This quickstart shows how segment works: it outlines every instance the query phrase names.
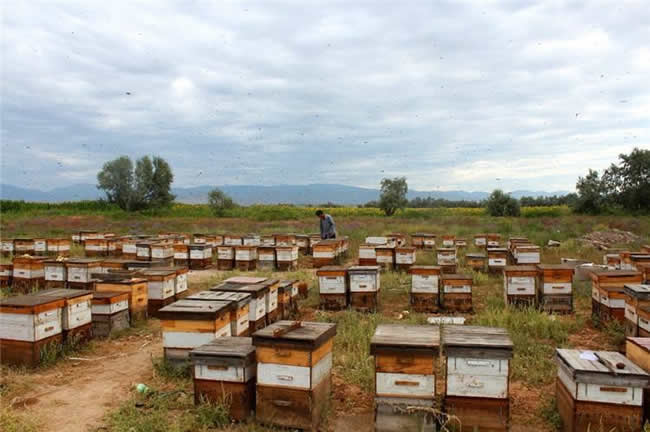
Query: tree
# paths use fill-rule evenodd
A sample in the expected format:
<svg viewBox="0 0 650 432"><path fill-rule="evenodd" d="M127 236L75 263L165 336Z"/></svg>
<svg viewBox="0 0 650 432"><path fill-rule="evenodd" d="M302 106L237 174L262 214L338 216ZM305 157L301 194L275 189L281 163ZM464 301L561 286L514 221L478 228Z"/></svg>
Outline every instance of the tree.
<svg viewBox="0 0 650 432"><path fill-rule="evenodd" d="M597 214L603 211L606 203L604 183L601 180L597 171L589 169L589 171L586 177L579 177L576 187L577 193L577 198L574 203L573 210L579 213Z"/></svg>
<svg viewBox="0 0 650 432"><path fill-rule="evenodd" d="M173 180L173 174L170 166L165 160L159 157L154 157L153 161L149 156L145 156L136 161L135 170L129 157L123 156L106 163L98 174L98 189L104 190L108 201L116 204L121 208L127 211L164 207L172 203L175 197L170 191Z"/></svg>
<svg viewBox="0 0 650 432"><path fill-rule="evenodd" d="M234 202L231 197L230 197L218 188L214 188L209 192L208 197L208 202L210 207L215 215L219 217L224 216L226 210L233 208L237 205Z"/></svg>
<svg viewBox="0 0 650 432"><path fill-rule="evenodd" d="M392 179L386 178L382 179L381 184L381 193L379 202L379 206L387 216L391 216L399 209L404 209L408 203L407 197L408 187L406 177L397 177Z"/></svg>
<svg viewBox="0 0 650 432"><path fill-rule="evenodd" d="M486 202L486 207L489 215L498 217L503 216L520 216L520 206L518 200L503 192L502 190L496 189L491 193Z"/></svg>
<svg viewBox="0 0 650 432"><path fill-rule="evenodd" d="M650 211L650 150L642 150L635 148L629 155L623 154L619 154L620 165L613 164L606 170L605 170L601 179L603 191L607 196L607 201L631 211Z"/></svg>

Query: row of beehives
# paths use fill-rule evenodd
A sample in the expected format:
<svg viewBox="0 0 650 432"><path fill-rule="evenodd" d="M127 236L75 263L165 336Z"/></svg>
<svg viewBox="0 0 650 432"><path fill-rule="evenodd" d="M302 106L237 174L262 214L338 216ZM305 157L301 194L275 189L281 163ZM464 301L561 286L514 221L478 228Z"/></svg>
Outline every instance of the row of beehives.
<svg viewBox="0 0 650 432"><path fill-rule="evenodd" d="M246 336L276 321L292 317L297 311L298 295L306 296L306 286L295 279L282 281L263 277L232 277L208 290L189 295L182 300L173 302L158 310L156 316L160 319L163 333L163 345L166 359L173 362L181 362L187 360L190 350L210 341L216 337L235 336Z"/></svg>

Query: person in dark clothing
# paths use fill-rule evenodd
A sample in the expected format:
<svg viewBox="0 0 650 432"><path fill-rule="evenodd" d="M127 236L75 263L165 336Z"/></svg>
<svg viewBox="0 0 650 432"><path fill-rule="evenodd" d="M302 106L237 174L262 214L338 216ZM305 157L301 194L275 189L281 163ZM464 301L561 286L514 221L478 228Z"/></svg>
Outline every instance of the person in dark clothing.
<svg viewBox="0 0 650 432"><path fill-rule="evenodd" d="M315 214L319 217L320 221L320 231L321 239L332 239L336 238L336 228L335 223L331 215L325 213L321 210L317 210Z"/></svg>

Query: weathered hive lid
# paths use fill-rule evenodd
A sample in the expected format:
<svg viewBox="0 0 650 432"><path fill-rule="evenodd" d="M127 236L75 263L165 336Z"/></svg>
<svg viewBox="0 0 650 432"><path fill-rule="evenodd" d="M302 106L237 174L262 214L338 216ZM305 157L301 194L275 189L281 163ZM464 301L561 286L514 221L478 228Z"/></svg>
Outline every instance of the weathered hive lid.
<svg viewBox="0 0 650 432"><path fill-rule="evenodd" d="M130 285L141 283L147 283L147 280L143 278L133 277L124 277L117 279L113 279L103 280L97 281L97 283L102 284L102 283L107 284Z"/></svg>
<svg viewBox="0 0 650 432"><path fill-rule="evenodd" d="M176 275L176 270L172 269L165 269L161 267L158 267L150 269L145 269L138 272L140 274L144 276L142 277L149 278L165 277L167 276Z"/></svg>
<svg viewBox="0 0 650 432"><path fill-rule="evenodd" d="M200 244L195 243L191 243L187 246L191 249L202 249L211 248L212 246L205 243L198 243Z"/></svg>
<svg viewBox="0 0 650 432"><path fill-rule="evenodd" d="M91 296L94 292L89 290L74 289L56 288L41 290L33 295L65 299L70 299L87 296Z"/></svg>
<svg viewBox="0 0 650 432"><path fill-rule="evenodd" d="M124 300L128 300L129 296L129 292L107 291L92 291L93 296L92 303L95 304L109 304L118 302Z"/></svg>
<svg viewBox="0 0 650 432"><path fill-rule="evenodd" d="M317 270L317 275L319 275L329 273L337 273L346 272L347 270L345 267L341 266L325 266L318 269Z"/></svg>
<svg viewBox="0 0 650 432"><path fill-rule="evenodd" d="M441 278L442 278L443 282L445 280L473 280L473 276L469 275L461 274L443 274Z"/></svg>
<svg viewBox="0 0 650 432"><path fill-rule="evenodd" d="M568 264L539 264L538 263L537 268L541 270L547 270L551 271L556 270L560 270L573 271L574 267Z"/></svg>
<svg viewBox="0 0 650 432"><path fill-rule="evenodd" d="M624 287L624 292L628 295L635 298L643 300L650 300L650 284L625 284Z"/></svg>
<svg viewBox="0 0 650 432"><path fill-rule="evenodd" d="M581 383L608 385L613 384L611 380L622 381L627 385L645 387L650 381L650 376L642 369L620 353L607 351L588 351L569 349L556 349L556 355L559 363L566 368L576 382Z"/></svg>
<svg viewBox="0 0 650 432"><path fill-rule="evenodd" d="M252 343L252 338L248 337L220 337L206 344L200 346L194 349L190 353L190 358L194 360L217 357L220 358L227 358L244 359L248 358L253 359L255 355L255 347Z"/></svg>
<svg viewBox="0 0 650 432"><path fill-rule="evenodd" d="M43 261L44 265L51 266L65 266L67 261L68 260L62 259L64 260L60 260L53 258L51 258Z"/></svg>
<svg viewBox="0 0 650 432"><path fill-rule="evenodd" d="M404 250L412 252L416 251L416 248L413 246L398 246L394 248L397 250Z"/></svg>
<svg viewBox="0 0 650 432"><path fill-rule="evenodd" d="M647 352L650 352L650 337L628 337L627 340L628 341L636 345L642 349Z"/></svg>
<svg viewBox="0 0 650 432"><path fill-rule="evenodd" d="M258 346L276 346L278 345L291 346L313 350L318 348L331 339L336 335L336 323L283 321L279 321L258 331L253 334L253 345Z"/></svg>
<svg viewBox="0 0 650 432"><path fill-rule="evenodd" d="M348 272L351 273L375 273L380 271L380 267L378 266L353 266L348 268Z"/></svg>
<svg viewBox="0 0 650 432"><path fill-rule="evenodd" d="M265 277L252 277L242 276L238 276L236 277L232 277L225 280L224 282L228 283L239 284L258 284L263 282L267 280L267 278Z"/></svg>
<svg viewBox="0 0 650 432"><path fill-rule="evenodd" d="M452 355L456 353L471 356L483 357L484 356L496 356L507 359L512 357L513 343L506 329L493 327L454 325L444 325L443 330L442 341L448 355Z"/></svg>
<svg viewBox="0 0 650 432"><path fill-rule="evenodd" d="M507 248L499 247L490 247L486 249L489 255L490 252L500 252L504 253L508 252L508 250Z"/></svg>
<svg viewBox="0 0 650 432"><path fill-rule="evenodd" d="M410 267L410 269L411 271L416 270L414 271L423 270L441 270L441 268L440 266L432 265L414 265Z"/></svg>
<svg viewBox="0 0 650 432"><path fill-rule="evenodd" d="M212 300L221 301L229 301L235 303L240 307L250 303L252 299L252 294L245 292L240 292L218 291L202 291L201 293L207 292L213 294ZM209 297L207 294L203 297ZM186 298L190 299L192 296ZM204 299L208 301L208 298Z"/></svg>
<svg viewBox="0 0 650 432"><path fill-rule="evenodd" d="M232 309L232 302L224 301L210 301L188 300L179 300L171 304L162 308L158 312L158 318L161 320L175 320L179 319L186 320L209 320L214 319L221 314L228 312Z"/></svg>
<svg viewBox="0 0 650 432"><path fill-rule="evenodd" d="M437 247L437 252L456 252L456 249L453 247L439 247L438 249Z"/></svg>
<svg viewBox="0 0 650 432"><path fill-rule="evenodd" d="M642 253L635 253L630 255L630 258L634 260L636 259L641 260L650 260L650 254Z"/></svg>
<svg viewBox="0 0 650 432"><path fill-rule="evenodd" d="M412 234L412 236L421 237L431 237L435 238L436 236L435 234L429 233L415 232L417 233Z"/></svg>
<svg viewBox="0 0 650 432"><path fill-rule="evenodd" d="M510 265L510 266L503 267L506 272L537 272L537 270L536 266L532 265Z"/></svg>
<svg viewBox="0 0 650 432"><path fill-rule="evenodd" d="M260 284L241 284L229 282L225 282L213 287L209 291L239 292L245 292L253 294L265 293L269 291L269 286Z"/></svg>
<svg viewBox="0 0 650 432"><path fill-rule="evenodd" d="M90 265L94 264L101 265L102 260L100 259L88 258L71 258L65 262L69 265Z"/></svg>
<svg viewBox="0 0 650 432"><path fill-rule="evenodd" d="M434 354L439 350L440 344L440 338L439 327L427 325L382 324L377 326L374 334L371 340L370 353L373 355L380 351L404 351L429 353Z"/></svg>
<svg viewBox="0 0 650 432"><path fill-rule="evenodd" d="M632 276L632 277L640 275L639 271L627 270L613 270L607 269L595 268L591 273L599 277L627 277Z"/></svg>
<svg viewBox="0 0 650 432"><path fill-rule="evenodd" d="M173 266L169 267L156 267L155 270L164 271L173 271L179 274L185 273L189 271L189 267L179 266Z"/></svg>
<svg viewBox="0 0 650 432"><path fill-rule="evenodd" d="M466 258L471 258L484 259L488 256L486 254L478 253L468 253L464 256L466 256Z"/></svg>
<svg viewBox="0 0 650 432"><path fill-rule="evenodd" d="M40 312L63 307L65 303L64 299L53 297L29 295L20 295L0 300L0 312L9 313L23 313L27 312L33 314L40 313Z"/></svg>

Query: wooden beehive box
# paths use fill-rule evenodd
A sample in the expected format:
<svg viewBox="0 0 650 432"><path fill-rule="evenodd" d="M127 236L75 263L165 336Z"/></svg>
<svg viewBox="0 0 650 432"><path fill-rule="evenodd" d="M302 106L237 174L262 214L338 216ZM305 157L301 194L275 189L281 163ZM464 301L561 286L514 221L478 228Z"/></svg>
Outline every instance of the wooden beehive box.
<svg viewBox="0 0 650 432"><path fill-rule="evenodd" d="M461 422L464 431L510 431L510 403L509 392L510 360L513 356L513 344L506 329L498 328L474 326L443 325L442 342L446 356L446 385L445 412L458 417Z"/></svg>
<svg viewBox="0 0 650 432"><path fill-rule="evenodd" d="M156 269L147 269L139 272L138 275L147 280L148 292L148 316L152 317L156 317L159 310L175 301L175 289L176 271L171 269L166 270Z"/></svg>
<svg viewBox="0 0 650 432"><path fill-rule="evenodd" d="M134 260L137 259L137 246L138 240L131 238L122 238L122 258Z"/></svg>
<svg viewBox="0 0 650 432"><path fill-rule="evenodd" d="M648 284L650 284L650 264L642 263L637 265L637 271L639 271L642 275L642 279L643 283Z"/></svg>
<svg viewBox="0 0 650 432"><path fill-rule="evenodd" d="M328 411L330 395L333 339L336 333L336 324L328 323L280 321L253 334L253 344L256 348L257 367L256 404L256 419L262 423L317 432L323 415Z"/></svg>
<svg viewBox="0 0 650 432"><path fill-rule="evenodd" d="M488 263L488 270L491 272L501 272L507 265L508 251L506 248L492 247L487 247Z"/></svg>
<svg viewBox="0 0 650 432"><path fill-rule="evenodd" d="M285 280L281 280L279 285L284 285L286 290L289 297L290 305L289 317L297 316L298 312L298 307L299 291L300 281L297 279L289 279Z"/></svg>
<svg viewBox="0 0 650 432"><path fill-rule="evenodd" d="M411 245L419 249L434 249L435 245L436 234L424 233L418 232L411 235Z"/></svg>
<svg viewBox="0 0 650 432"><path fill-rule="evenodd" d="M536 290L537 268L533 266L514 265L516 266L506 266L503 271L504 287L504 297L507 305L522 306L529 306L534 307L536 303Z"/></svg>
<svg viewBox="0 0 650 432"><path fill-rule="evenodd" d="M179 266L189 267L190 263L189 258L189 248L187 244L181 243L176 243L173 245L174 255L174 265Z"/></svg>
<svg viewBox="0 0 650 432"><path fill-rule="evenodd" d="M472 275L454 274L442 275L441 281L442 289L442 305L443 309L451 312L472 313L472 291L473 279Z"/></svg>
<svg viewBox="0 0 650 432"><path fill-rule="evenodd" d="M641 268L646 265L650 265L650 254L640 253L630 254L631 269L634 270L641 271Z"/></svg>
<svg viewBox="0 0 650 432"><path fill-rule="evenodd" d="M25 254L30 255L35 255L34 244L34 240L30 238L15 238L14 241L14 255L23 255Z"/></svg>
<svg viewBox="0 0 650 432"><path fill-rule="evenodd" d="M335 240L319 240L318 242L312 245L313 265L316 268L327 266L335 265L338 257L338 242Z"/></svg>
<svg viewBox="0 0 650 432"><path fill-rule="evenodd" d="M456 258L456 249L452 247L453 248L442 247L444 248L438 248L436 252L437 254L437 261L438 265L454 265L457 263Z"/></svg>
<svg viewBox="0 0 650 432"><path fill-rule="evenodd" d="M384 270L390 270L394 268L395 262L396 248L386 245L378 245L380 246L375 246L376 264Z"/></svg>
<svg viewBox="0 0 650 432"><path fill-rule="evenodd" d="M189 352L193 370L194 401L197 405L206 401L223 405L228 407L230 418L236 421L243 421L253 414L255 406L255 389L257 368L255 348L250 337L222 337L200 346Z"/></svg>
<svg viewBox="0 0 650 432"><path fill-rule="evenodd" d="M453 248L455 245L455 235L450 234L446 234L441 236L442 240L442 246L446 248Z"/></svg>
<svg viewBox="0 0 650 432"><path fill-rule="evenodd" d="M530 240L526 237L509 237L507 241L506 246L510 251L514 251L514 250L518 244L519 245L531 244Z"/></svg>
<svg viewBox="0 0 650 432"><path fill-rule="evenodd" d="M224 234L224 243L222 243L226 246L236 246L241 245L243 244L243 240L241 235L229 234Z"/></svg>
<svg viewBox="0 0 650 432"><path fill-rule="evenodd" d="M151 249L152 241L138 241L136 244L136 259L142 261L151 261Z"/></svg>
<svg viewBox="0 0 650 432"><path fill-rule="evenodd" d="M119 280L103 281L98 281L95 285L96 292L125 292L129 294L129 315L132 324L137 321L146 320L148 316L148 283L146 279L140 278L133 278L130 277Z"/></svg>
<svg viewBox="0 0 650 432"><path fill-rule="evenodd" d="M251 271L256 269L257 265L257 246L249 246L240 245L234 246L235 252L235 265L238 270L243 271Z"/></svg>
<svg viewBox="0 0 650 432"><path fill-rule="evenodd" d="M179 299L186 295L188 288L188 274L189 270L188 267L180 266L170 267L175 271L176 275L174 289L176 299Z"/></svg>
<svg viewBox="0 0 650 432"><path fill-rule="evenodd" d="M407 237L405 234L401 233L391 233L386 236L387 240L387 244L393 244L397 247L406 246L407 244Z"/></svg>
<svg viewBox="0 0 650 432"><path fill-rule="evenodd" d="M650 307L650 285L638 284L627 284L624 286L625 304L625 334L629 337L635 337L639 335L639 319L638 310L642 307Z"/></svg>
<svg viewBox="0 0 650 432"><path fill-rule="evenodd" d="M572 283L574 270L572 266L565 264L538 264L538 296L540 309L550 313L573 313L573 294Z"/></svg>
<svg viewBox="0 0 650 432"><path fill-rule="evenodd" d="M268 287L268 295L266 298L266 303L267 325L278 321L279 317L278 301L279 279L267 279L264 281L259 283L260 285Z"/></svg>
<svg viewBox="0 0 650 432"><path fill-rule="evenodd" d="M94 281L93 274L102 272L102 260L94 258L76 258L67 260L66 263L68 283L68 288L84 289L89 290L93 290L95 279Z"/></svg>
<svg viewBox="0 0 650 432"><path fill-rule="evenodd" d="M632 337L628 337L626 340L626 357L642 369L647 373L650 373L650 338ZM650 419L650 389L644 387L643 394L643 400L644 416L643 420L644 424Z"/></svg>
<svg viewBox="0 0 650 432"><path fill-rule="evenodd" d="M111 237L113 238L107 238L107 255L110 256L121 256L122 252L122 242L121 238L115 237Z"/></svg>
<svg viewBox="0 0 650 432"><path fill-rule="evenodd" d="M349 300L351 307L358 311L367 312L376 312L378 308L378 293L380 289L380 266L354 266L347 269L349 281Z"/></svg>
<svg viewBox="0 0 650 432"><path fill-rule="evenodd" d="M416 260L416 247L401 246L403 247L395 247L395 265L398 270L407 271L415 264Z"/></svg>
<svg viewBox="0 0 650 432"><path fill-rule="evenodd" d="M48 350L57 349L62 342L62 310L64 306L64 300L56 298L30 295L20 295L0 300L0 362L5 365L36 367L40 362L42 357Z"/></svg>
<svg viewBox="0 0 650 432"><path fill-rule="evenodd" d="M108 240L101 238L94 238L92 239L86 239L84 242L84 252L87 257L102 257L108 255Z"/></svg>
<svg viewBox="0 0 650 432"><path fill-rule="evenodd" d="M474 235L474 245L477 247L482 248L486 248L487 246L487 234L478 234Z"/></svg>
<svg viewBox="0 0 650 432"><path fill-rule="evenodd" d="M620 255L617 253L615 254L605 254L603 257L603 264L607 266L608 268L612 270L616 270L621 269L621 259Z"/></svg>
<svg viewBox="0 0 650 432"><path fill-rule="evenodd" d="M252 280L249 282L242 281L243 278L238 278L233 281L228 279L225 282L210 289L212 291L235 292L243 292L251 295L251 300L249 308L249 331L253 332L267 326L267 305L269 293L269 286L259 283L267 280L264 278L246 278Z"/></svg>
<svg viewBox="0 0 650 432"><path fill-rule="evenodd" d="M377 246L378 245L387 245L392 247L396 247L397 246L396 242L394 238L389 238L385 236L369 236L365 238L364 244L373 245Z"/></svg>
<svg viewBox="0 0 650 432"><path fill-rule="evenodd" d="M298 264L299 250L299 246L275 246L276 251L277 267L279 271L291 271L297 269Z"/></svg>
<svg viewBox="0 0 650 432"><path fill-rule="evenodd" d="M192 236L192 242L190 243L197 244L206 244L206 234L202 233L194 233Z"/></svg>
<svg viewBox="0 0 650 432"><path fill-rule="evenodd" d="M278 285L278 320L286 320L291 318L292 312L291 308L292 304L291 302L292 284L290 281L280 281Z"/></svg>
<svg viewBox="0 0 650 432"><path fill-rule="evenodd" d="M347 281L347 271L344 267L338 266L326 266L317 270L317 275L319 287L320 308L327 310L340 310L347 307L348 290Z"/></svg>
<svg viewBox="0 0 650 432"><path fill-rule="evenodd" d="M486 236L486 247L489 248L498 248L500 245L501 239L501 235L496 233L488 233Z"/></svg>
<svg viewBox="0 0 650 432"><path fill-rule="evenodd" d="M379 324L371 340L370 353L374 356L375 370L375 430L388 432L415 431L435 431L435 422L432 413L435 404L436 390L436 368L440 347L439 327L424 325L409 325ZM428 408L429 412L411 412L405 407L421 407Z"/></svg>
<svg viewBox="0 0 650 432"><path fill-rule="evenodd" d="M276 254L274 246L261 246L257 248L258 259L257 263L258 269L263 270L271 270L275 269L276 259Z"/></svg>
<svg viewBox="0 0 650 432"><path fill-rule="evenodd" d="M439 266L412 266L409 271L411 278L410 303L415 312L434 313L439 311L439 292L441 269Z"/></svg>
<svg viewBox="0 0 650 432"><path fill-rule="evenodd" d="M541 262L541 258L540 247L535 245L519 245L515 247L514 255L517 264L523 265L530 264L538 264Z"/></svg>
<svg viewBox="0 0 650 432"><path fill-rule="evenodd" d="M613 319L617 320L623 325L625 321L625 301L624 286L627 284L641 284L641 273L635 271L617 270L594 270L589 273L592 281L592 318L598 325ZM594 305L597 300L598 304Z"/></svg>
<svg viewBox="0 0 650 432"><path fill-rule="evenodd" d="M47 244L47 252L49 255L60 256L67 256L70 254L71 242L69 239L61 238L52 238L46 240Z"/></svg>
<svg viewBox="0 0 650 432"><path fill-rule="evenodd" d="M376 245L372 244L360 244L359 247L359 258L358 262L360 266L371 265L377 265L376 249Z"/></svg>
<svg viewBox="0 0 650 432"><path fill-rule="evenodd" d="M320 234L316 233L311 233L313 234L309 234L309 238L310 248L311 253L313 254L313 247L314 245L322 240L320 236Z"/></svg>
<svg viewBox="0 0 650 432"><path fill-rule="evenodd" d="M474 271L481 272L485 271L486 267L487 258L486 254L480 253L469 253L465 255L465 262L467 266Z"/></svg>
<svg viewBox="0 0 650 432"><path fill-rule="evenodd" d="M164 261L168 265L172 265L174 257L174 248L173 244L167 243L155 243L151 245L151 256L152 260L157 260Z"/></svg>
<svg viewBox="0 0 650 432"><path fill-rule="evenodd" d="M189 358L189 352L193 349L210 342L216 338L231 336L231 316L230 312L233 307L232 302L222 301L200 301L183 299L161 308L158 312L162 330L164 355L167 360L175 363L184 362Z"/></svg>
<svg viewBox="0 0 650 432"><path fill-rule="evenodd" d="M275 246L275 236L273 235L262 235L261 238L261 245L267 247L271 247Z"/></svg>
<svg viewBox="0 0 650 432"><path fill-rule="evenodd" d="M79 233L79 240L80 242L84 242L89 239L92 239L103 238L103 234L99 233L98 231L92 230L80 230Z"/></svg>
<svg viewBox="0 0 650 432"><path fill-rule="evenodd" d="M642 430L643 410L643 389L650 384L650 378L645 371L618 352L597 351L593 352L567 349L556 349L556 357L558 368L558 375L556 383L556 398L559 413L566 431L581 432L600 430L623 432L637 432Z"/></svg>
<svg viewBox="0 0 650 432"><path fill-rule="evenodd" d="M307 253L309 251L309 247L310 241L309 236L305 234L295 234L295 238L296 244L299 247L299 251L303 253Z"/></svg>
<svg viewBox="0 0 650 432"><path fill-rule="evenodd" d="M12 285L13 277L13 264L0 264L0 287L7 287Z"/></svg>
<svg viewBox="0 0 650 432"><path fill-rule="evenodd" d="M454 246L457 248L466 248L467 246L467 240L459 238L456 238L454 241Z"/></svg>
<svg viewBox="0 0 650 432"><path fill-rule="evenodd" d="M275 245L278 246L294 246L296 242L296 238L294 234L276 234L274 235L275 241Z"/></svg>
<svg viewBox="0 0 650 432"><path fill-rule="evenodd" d="M67 283L67 270L65 261L61 260L47 260L43 262L44 272L44 286L47 288L65 288Z"/></svg>
<svg viewBox="0 0 650 432"><path fill-rule="evenodd" d="M33 290L37 290L44 287L44 262L48 257L38 257L26 255L24 256L15 256L13 259L13 275L12 288L14 291L26 293Z"/></svg>
<svg viewBox="0 0 650 432"><path fill-rule="evenodd" d="M186 300L211 301L223 301L232 303L231 316L231 336L246 336L250 335L249 326L250 305L252 297L250 293L238 292L210 291L201 291L188 296Z"/></svg>
<svg viewBox="0 0 650 432"><path fill-rule="evenodd" d="M74 289L54 288L41 291L36 295L64 300L64 305L62 311L62 322L63 338L64 342L74 345L78 343L85 342L92 338L92 305L93 291Z"/></svg>
<svg viewBox="0 0 650 432"><path fill-rule="evenodd" d="M47 240L44 238L35 238L33 239L34 243L34 254L43 256L47 254Z"/></svg>
<svg viewBox="0 0 650 432"><path fill-rule="evenodd" d="M224 238L223 235L217 234L212 234L214 235L209 235L207 239L207 242L213 249L214 250L219 246L223 245Z"/></svg>
<svg viewBox="0 0 650 432"><path fill-rule="evenodd" d="M129 295L127 292L95 291L93 294L91 310L92 314L92 321L93 335L96 337L107 337L114 333L130 327L129 302Z"/></svg>
<svg viewBox="0 0 650 432"><path fill-rule="evenodd" d="M109 258L101 260L101 272L106 273L118 271L123 271L127 270L127 266L131 261L126 259L116 258Z"/></svg>
<svg viewBox="0 0 650 432"><path fill-rule="evenodd" d="M193 269L206 269L212 266L212 247L206 244L191 244L187 246L189 250L190 268Z"/></svg>
<svg viewBox="0 0 650 432"><path fill-rule="evenodd" d="M14 239L11 239L4 238L0 239L0 253L5 257L10 256L14 254Z"/></svg>
<svg viewBox="0 0 650 432"><path fill-rule="evenodd" d="M259 235L255 234L249 234L242 237L242 244L245 246L261 246L261 238Z"/></svg>
<svg viewBox="0 0 650 432"><path fill-rule="evenodd" d="M231 270L234 268L235 258L235 248L232 246L219 246L217 249L217 268L220 270Z"/></svg>

